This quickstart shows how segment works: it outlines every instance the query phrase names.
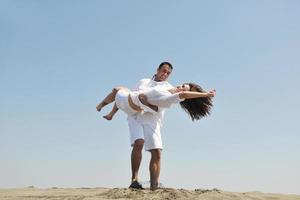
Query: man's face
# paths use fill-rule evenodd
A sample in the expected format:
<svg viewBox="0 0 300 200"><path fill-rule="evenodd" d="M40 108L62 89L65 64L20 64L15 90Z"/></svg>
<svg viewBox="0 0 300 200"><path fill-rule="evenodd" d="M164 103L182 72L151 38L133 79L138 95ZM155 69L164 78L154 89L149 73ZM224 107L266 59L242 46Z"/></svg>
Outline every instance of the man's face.
<svg viewBox="0 0 300 200"><path fill-rule="evenodd" d="M172 70L169 66L165 64L166 65L164 65L159 69L158 69L155 77L155 81L166 81L171 73L172 71Z"/></svg>

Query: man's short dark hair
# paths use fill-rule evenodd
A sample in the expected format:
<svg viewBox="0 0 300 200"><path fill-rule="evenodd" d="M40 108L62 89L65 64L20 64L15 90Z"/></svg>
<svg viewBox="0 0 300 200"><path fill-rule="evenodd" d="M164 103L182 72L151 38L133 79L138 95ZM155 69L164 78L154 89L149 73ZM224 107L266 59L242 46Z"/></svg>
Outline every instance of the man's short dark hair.
<svg viewBox="0 0 300 200"><path fill-rule="evenodd" d="M161 69L163 65L168 65L173 71L173 67L171 63L167 62L163 62L159 65L158 69Z"/></svg>

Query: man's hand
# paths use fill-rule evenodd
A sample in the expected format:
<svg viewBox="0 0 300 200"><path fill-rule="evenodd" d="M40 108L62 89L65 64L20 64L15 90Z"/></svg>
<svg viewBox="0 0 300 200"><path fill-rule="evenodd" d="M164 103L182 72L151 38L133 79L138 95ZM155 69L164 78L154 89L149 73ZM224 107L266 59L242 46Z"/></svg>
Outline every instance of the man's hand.
<svg viewBox="0 0 300 200"><path fill-rule="evenodd" d="M158 107L149 103L146 95L142 93L141 94L140 93L138 97L140 101L140 102L153 110L157 112L158 111Z"/></svg>
<svg viewBox="0 0 300 200"><path fill-rule="evenodd" d="M140 93L138 97L140 101L140 102L145 105L148 105L149 103L146 95L142 93L141 94Z"/></svg>
<svg viewBox="0 0 300 200"><path fill-rule="evenodd" d="M211 97L215 97L216 93L216 90L214 89L210 91L209 90L208 96Z"/></svg>

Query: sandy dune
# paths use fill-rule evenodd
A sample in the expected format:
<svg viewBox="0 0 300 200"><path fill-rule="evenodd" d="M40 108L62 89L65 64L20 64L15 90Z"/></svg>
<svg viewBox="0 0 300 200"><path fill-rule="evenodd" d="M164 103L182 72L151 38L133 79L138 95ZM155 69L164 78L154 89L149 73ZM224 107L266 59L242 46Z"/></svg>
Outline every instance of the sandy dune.
<svg viewBox="0 0 300 200"><path fill-rule="evenodd" d="M227 192L216 189L209 190L201 189L190 190L180 189L175 189L169 188L159 189L155 191L145 190L132 190L124 188L116 188L112 189L106 188L88 188L68 189L58 188L44 189L34 188L30 188L16 189L0 189L0 200L62 200L93 200L116 199L122 199L151 200L164 199L168 200L175 199L186 200L184 199L207 200L300 200L300 195L272 194L268 193L254 192L237 193L233 192Z"/></svg>

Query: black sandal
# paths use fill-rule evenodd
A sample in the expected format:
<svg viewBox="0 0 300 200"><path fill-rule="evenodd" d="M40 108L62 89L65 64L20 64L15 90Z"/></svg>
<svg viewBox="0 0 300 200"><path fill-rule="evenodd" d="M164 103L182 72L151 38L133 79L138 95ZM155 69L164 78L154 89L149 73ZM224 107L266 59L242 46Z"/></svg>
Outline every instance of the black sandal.
<svg viewBox="0 0 300 200"><path fill-rule="evenodd" d="M139 189L143 190L144 189L141 184L137 181L133 181L129 187L129 188L134 189Z"/></svg>

